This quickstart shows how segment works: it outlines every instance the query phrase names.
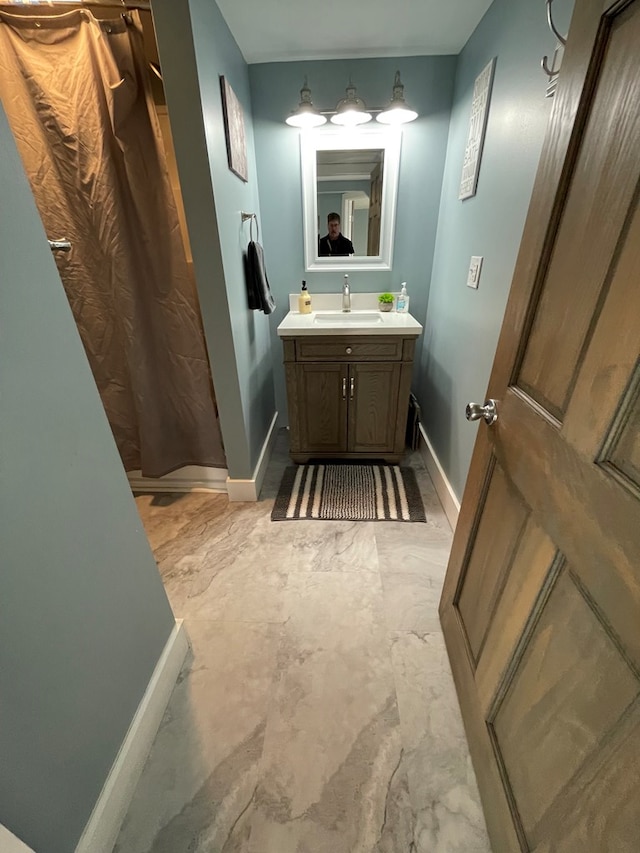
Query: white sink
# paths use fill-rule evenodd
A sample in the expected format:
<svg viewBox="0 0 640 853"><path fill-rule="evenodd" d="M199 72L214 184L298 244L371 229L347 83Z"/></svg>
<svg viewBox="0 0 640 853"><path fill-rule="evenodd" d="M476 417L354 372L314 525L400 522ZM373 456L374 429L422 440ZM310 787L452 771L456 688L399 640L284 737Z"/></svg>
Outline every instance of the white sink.
<svg viewBox="0 0 640 853"><path fill-rule="evenodd" d="M337 313L316 313L313 322L321 325L340 326L369 326L382 323L383 319L380 313L370 312L341 312Z"/></svg>

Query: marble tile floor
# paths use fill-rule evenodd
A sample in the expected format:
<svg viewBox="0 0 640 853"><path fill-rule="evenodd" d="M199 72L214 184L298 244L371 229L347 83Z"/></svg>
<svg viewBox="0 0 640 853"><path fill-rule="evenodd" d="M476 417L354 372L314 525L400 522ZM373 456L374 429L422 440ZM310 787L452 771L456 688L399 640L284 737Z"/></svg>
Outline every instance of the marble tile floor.
<svg viewBox="0 0 640 853"><path fill-rule="evenodd" d="M280 432L258 504L229 504L224 494L140 495L135 499L176 616L183 617L192 645L116 843L113 853L489 853L490 848L438 618L437 610L452 534L419 454L410 454L404 463L415 467L428 517L427 524L308 521L270 522L270 513L287 457L287 432Z"/></svg>

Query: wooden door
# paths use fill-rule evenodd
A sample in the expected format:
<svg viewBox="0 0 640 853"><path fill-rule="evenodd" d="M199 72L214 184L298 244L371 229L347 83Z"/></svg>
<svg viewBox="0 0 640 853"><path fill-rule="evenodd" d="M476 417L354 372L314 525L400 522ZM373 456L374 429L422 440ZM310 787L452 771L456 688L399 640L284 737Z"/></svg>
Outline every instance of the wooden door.
<svg viewBox="0 0 640 853"><path fill-rule="evenodd" d="M349 415L348 448L350 452L368 453L374 455L378 453L394 453L396 438L396 426L401 365L397 363L370 363L354 363L349 366Z"/></svg>
<svg viewBox="0 0 640 853"><path fill-rule="evenodd" d="M638 853L640 844L640 0L605 5L601 0L577 0L560 78L487 396L498 400L498 420L491 426L481 423L443 592L441 617L494 852L577 853Z"/></svg>
<svg viewBox="0 0 640 853"><path fill-rule="evenodd" d="M342 453L347 450L347 409L348 365L340 363L308 363L295 365L297 390L294 415L298 424L296 448L292 448L299 452Z"/></svg>
<svg viewBox="0 0 640 853"><path fill-rule="evenodd" d="M379 163L373 171L371 176L369 208L368 229L367 255L376 257L380 254L381 205L382 197L382 171Z"/></svg>

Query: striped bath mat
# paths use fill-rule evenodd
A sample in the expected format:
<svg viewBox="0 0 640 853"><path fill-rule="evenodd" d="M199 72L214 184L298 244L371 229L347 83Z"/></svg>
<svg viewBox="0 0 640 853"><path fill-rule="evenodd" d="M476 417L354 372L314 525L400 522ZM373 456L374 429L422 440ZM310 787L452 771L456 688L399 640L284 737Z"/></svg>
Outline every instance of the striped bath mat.
<svg viewBox="0 0 640 853"><path fill-rule="evenodd" d="M285 471L271 516L272 521L304 519L367 521L388 521L425 522L426 518L419 490L413 469L381 464L320 464L288 467Z"/></svg>

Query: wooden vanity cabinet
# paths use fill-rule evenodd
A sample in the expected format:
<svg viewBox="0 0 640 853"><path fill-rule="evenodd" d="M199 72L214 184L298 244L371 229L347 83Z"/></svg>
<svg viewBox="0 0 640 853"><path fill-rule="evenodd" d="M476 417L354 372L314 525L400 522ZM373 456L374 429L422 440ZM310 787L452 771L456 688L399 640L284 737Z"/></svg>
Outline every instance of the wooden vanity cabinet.
<svg viewBox="0 0 640 853"><path fill-rule="evenodd" d="M290 430L290 453L294 462L301 463L314 459L360 459L373 458L398 463L404 453L408 405L415 341L415 337L390 336L317 336L283 338Z"/></svg>

